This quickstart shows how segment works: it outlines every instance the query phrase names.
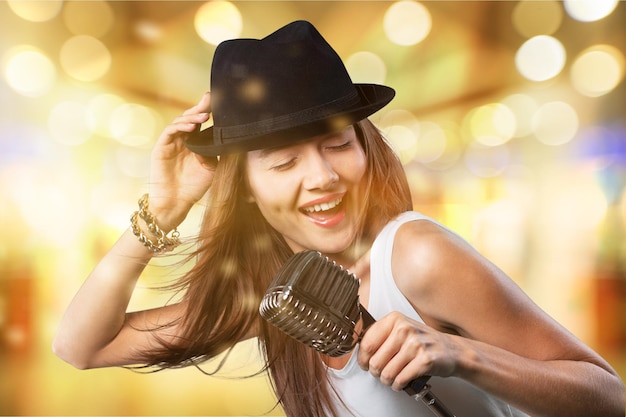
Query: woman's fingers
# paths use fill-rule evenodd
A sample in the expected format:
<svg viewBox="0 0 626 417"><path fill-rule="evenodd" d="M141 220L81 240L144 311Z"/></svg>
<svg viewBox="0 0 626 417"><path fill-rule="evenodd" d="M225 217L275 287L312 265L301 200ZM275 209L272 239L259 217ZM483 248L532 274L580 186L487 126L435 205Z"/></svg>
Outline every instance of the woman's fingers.
<svg viewBox="0 0 626 417"><path fill-rule="evenodd" d="M402 318L399 313L391 313L380 320L373 325L367 330L360 343L359 353L357 359L359 364L364 370L368 370L376 376L379 376L382 365L392 357L397 352L393 351L399 347L394 348L389 339L394 331L395 323Z"/></svg>
<svg viewBox="0 0 626 417"><path fill-rule="evenodd" d="M431 375L437 368L448 369L450 347L446 343L445 336L435 330L408 318L399 313L392 313L370 327L364 336L361 342L357 359L360 366L381 380L383 384L390 386L395 390L400 390L416 377L426 374Z"/></svg>
<svg viewBox="0 0 626 417"><path fill-rule="evenodd" d="M396 378L410 362L416 360L419 356L424 354L424 346L420 338L419 329L408 323L394 321L389 328L385 329L377 335L380 341L374 344L378 347L373 350L373 344L367 347L370 352L367 366L370 372L381 380L386 385L392 385Z"/></svg>
<svg viewBox="0 0 626 417"><path fill-rule="evenodd" d="M210 93L205 93L199 103L185 111L182 115L175 117L173 121L164 128L159 141L165 144L170 143L180 137L185 137L201 127L201 125L209 120L210 116Z"/></svg>
<svg viewBox="0 0 626 417"><path fill-rule="evenodd" d="M383 384L390 386L395 390L398 391L405 387L409 382L417 377L428 373L432 369L433 363L432 358L427 350L425 349L423 344L413 339L411 339L402 344L400 350L384 364L380 374L380 379Z"/></svg>
<svg viewBox="0 0 626 417"><path fill-rule="evenodd" d="M178 126L180 130L188 132L191 127L191 132L199 125L205 122L209 119L209 113L203 112L205 113L200 113L184 114L175 118L172 123L172 125Z"/></svg>
<svg viewBox="0 0 626 417"><path fill-rule="evenodd" d="M162 132L158 141L156 142L165 145L174 142L181 138L185 138L196 130L200 128L201 124L205 122L209 119L209 113L196 113L194 114L177 116L171 124L167 125Z"/></svg>

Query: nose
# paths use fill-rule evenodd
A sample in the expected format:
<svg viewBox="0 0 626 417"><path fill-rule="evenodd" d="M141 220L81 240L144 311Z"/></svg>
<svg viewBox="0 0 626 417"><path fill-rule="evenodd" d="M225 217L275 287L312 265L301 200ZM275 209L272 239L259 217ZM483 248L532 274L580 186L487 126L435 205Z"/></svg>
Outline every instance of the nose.
<svg viewBox="0 0 626 417"><path fill-rule="evenodd" d="M338 181L339 177L332 164L329 160L324 157L324 155L319 152L310 152L309 155L306 174L303 183L304 187L309 190L319 189L320 190L328 190Z"/></svg>

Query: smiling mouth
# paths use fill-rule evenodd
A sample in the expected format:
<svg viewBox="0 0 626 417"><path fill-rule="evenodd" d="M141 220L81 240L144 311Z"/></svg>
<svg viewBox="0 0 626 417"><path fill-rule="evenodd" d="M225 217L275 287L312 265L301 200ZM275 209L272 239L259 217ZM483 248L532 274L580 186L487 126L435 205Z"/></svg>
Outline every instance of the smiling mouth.
<svg viewBox="0 0 626 417"><path fill-rule="evenodd" d="M316 204L312 206L306 207L301 209L304 213L309 214L314 214L326 212L331 210L335 208L341 204L343 199L339 198L337 199L326 203Z"/></svg>

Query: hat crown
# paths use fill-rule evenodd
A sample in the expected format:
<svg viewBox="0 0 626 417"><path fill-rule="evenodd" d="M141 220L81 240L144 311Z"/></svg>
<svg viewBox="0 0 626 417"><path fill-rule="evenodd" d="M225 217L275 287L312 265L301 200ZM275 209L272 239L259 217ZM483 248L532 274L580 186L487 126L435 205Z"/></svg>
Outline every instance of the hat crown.
<svg viewBox="0 0 626 417"><path fill-rule="evenodd" d="M211 73L212 108L215 126L214 134L219 140L241 135L242 128L228 129L248 125L257 134L272 130L282 121L285 125L298 123L299 119L295 115L339 102L357 100L357 93L340 57L309 22L295 21L261 40L251 39L237 39L222 42L216 50Z"/></svg>
<svg viewBox="0 0 626 417"><path fill-rule="evenodd" d="M218 155L284 145L342 128L367 117L391 101L395 93L392 88L375 84L354 84L339 56L320 34L314 26L305 21L297 21L289 24L262 39L235 39L222 42L215 50L211 72L211 108L214 122L213 126L190 135L184 144L192 151L204 155Z"/></svg>

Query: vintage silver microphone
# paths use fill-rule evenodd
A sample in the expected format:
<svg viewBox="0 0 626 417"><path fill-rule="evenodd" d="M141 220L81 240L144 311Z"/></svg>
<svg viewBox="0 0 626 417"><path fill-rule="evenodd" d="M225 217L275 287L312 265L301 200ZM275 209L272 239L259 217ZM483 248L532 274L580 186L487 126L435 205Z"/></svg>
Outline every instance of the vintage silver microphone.
<svg viewBox="0 0 626 417"><path fill-rule="evenodd" d="M280 268L262 300L259 309L263 318L286 334L324 354L334 357L341 356L351 351L367 329L375 320L360 303L358 295L359 280L352 274L316 251L304 251L294 255ZM428 382L430 376L422 376L412 381L403 389L415 399L424 402L437 417L455 417L431 391ZM359 319L363 319L363 330L357 334L356 327Z"/></svg>

